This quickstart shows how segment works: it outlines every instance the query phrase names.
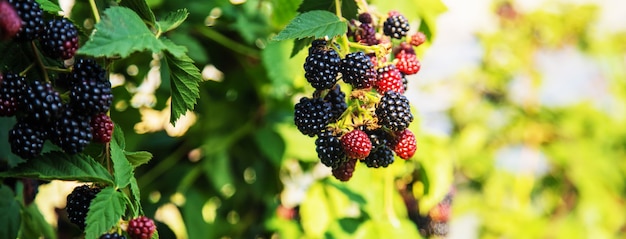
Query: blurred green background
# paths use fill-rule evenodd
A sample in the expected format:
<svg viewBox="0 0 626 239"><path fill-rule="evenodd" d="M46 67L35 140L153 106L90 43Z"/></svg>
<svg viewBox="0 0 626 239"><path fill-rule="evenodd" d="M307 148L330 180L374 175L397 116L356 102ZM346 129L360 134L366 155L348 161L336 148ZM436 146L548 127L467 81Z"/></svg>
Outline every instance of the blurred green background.
<svg viewBox="0 0 626 239"><path fill-rule="evenodd" d="M112 69L115 99L111 117L125 130L127 150L148 150L155 156L149 165L138 168L137 174L147 215L156 218L162 238L420 238L417 213L425 215L451 192L453 196L448 238L624 238L626 234L626 37L626 4L618 0L608 1L479 1L445 0L367 1L379 11L398 10L411 19L413 28L426 23L432 27L433 39L417 49L423 70L409 80L408 96L417 119L410 127L419 139L415 157L407 161L399 159L387 169L371 169L358 164L354 177L347 183L338 182L316 157L314 138L301 135L293 124L293 107L300 97L311 94L313 90L306 82L302 68L306 50L290 59L292 41L274 42L269 40L297 14L300 0L182 1L148 0L157 17L175 9L188 8L190 15L186 22L166 37L189 48L189 55L202 71L201 96L194 112L190 112L173 127L168 124L168 84L160 81L158 55L138 54L116 62ZM42 186L37 201L51 223L56 221L52 207L64 207L64 199L75 184L55 182ZM90 25L87 1L60 1L66 9L73 7L72 19L82 19L85 27Z"/></svg>

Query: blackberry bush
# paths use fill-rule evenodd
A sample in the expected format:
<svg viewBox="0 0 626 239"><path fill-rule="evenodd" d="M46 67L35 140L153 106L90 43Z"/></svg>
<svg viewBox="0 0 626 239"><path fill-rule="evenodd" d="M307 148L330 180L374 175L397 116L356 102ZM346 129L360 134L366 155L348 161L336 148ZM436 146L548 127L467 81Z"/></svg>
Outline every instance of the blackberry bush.
<svg viewBox="0 0 626 239"><path fill-rule="evenodd" d="M49 21L41 35L40 39L42 51L52 58L68 59L73 57L78 48L78 31L72 22L65 18Z"/></svg>
<svg viewBox="0 0 626 239"><path fill-rule="evenodd" d="M91 202L96 196L100 192L100 188L95 187L91 187L87 185L82 185L73 189L73 190L67 197L66 208L70 222L78 226L81 230L85 230L85 221Z"/></svg>

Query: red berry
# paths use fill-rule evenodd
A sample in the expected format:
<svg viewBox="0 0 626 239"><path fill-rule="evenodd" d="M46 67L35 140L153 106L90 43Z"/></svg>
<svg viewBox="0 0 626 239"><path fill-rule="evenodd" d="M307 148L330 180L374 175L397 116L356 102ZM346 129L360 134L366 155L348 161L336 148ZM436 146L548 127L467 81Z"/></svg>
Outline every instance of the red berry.
<svg viewBox="0 0 626 239"><path fill-rule="evenodd" d="M368 135L363 131L356 129L349 132L342 136L341 140L342 146L348 158L359 159L363 159L369 155L372 147L372 144L370 140Z"/></svg>
<svg viewBox="0 0 626 239"><path fill-rule="evenodd" d="M417 148L415 135L408 129L403 130L397 133L395 139L392 144L392 148L396 155L403 159L407 159L411 158L414 154Z"/></svg>
<svg viewBox="0 0 626 239"><path fill-rule="evenodd" d="M13 7L13 6L6 1L0 1L0 39L4 40L9 39L15 36L19 31L22 25L22 21L17 12Z"/></svg>
<svg viewBox="0 0 626 239"><path fill-rule="evenodd" d="M128 226L127 233L131 239L147 239L151 238L156 229L156 225L155 225L153 220L149 218L144 216L140 216L140 217L130 220Z"/></svg>
<svg viewBox="0 0 626 239"><path fill-rule="evenodd" d="M400 93L404 93L404 87L402 81L402 77L401 72L397 69L395 65L390 64L384 67L378 69L377 74L378 72L378 77L375 86L377 91L381 94L383 94L388 91L394 91Z"/></svg>
<svg viewBox="0 0 626 239"><path fill-rule="evenodd" d="M421 64L417 58L415 54L406 53L405 51L401 51L395 56L398 61L396 64L397 69L401 72L407 75L411 75L415 74L420 70Z"/></svg>
<svg viewBox="0 0 626 239"><path fill-rule="evenodd" d="M422 44L426 41L426 35L422 32L418 32L412 35L410 40L410 44L417 47L418 46Z"/></svg>
<svg viewBox="0 0 626 239"><path fill-rule="evenodd" d="M110 117L105 113L101 113L96 115L91 119L92 137L92 141L99 143L107 143L111 141L112 134L114 125Z"/></svg>

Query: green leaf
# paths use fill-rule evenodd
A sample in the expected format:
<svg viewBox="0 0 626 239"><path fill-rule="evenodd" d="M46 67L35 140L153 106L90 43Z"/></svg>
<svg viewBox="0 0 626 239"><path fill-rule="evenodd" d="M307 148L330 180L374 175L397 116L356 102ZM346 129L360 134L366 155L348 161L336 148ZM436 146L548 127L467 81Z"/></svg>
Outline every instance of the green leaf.
<svg viewBox="0 0 626 239"><path fill-rule="evenodd" d="M95 182L113 185L113 178L105 168L91 157L87 155L81 154L70 155L56 151L44 154L43 155L37 158L29 160L21 164L16 167L4 172L0 172L0 177L25 177L44 180L63 180L70 181L74 180L84 182Z"/></svg>
<svg viewBox="0 0 626 239"><path fill-rule="evenodd" d="M115 190L114 187L107 187L102 189L91 202L86 218L85 238L97 238L117 224L126 209L125 199L123 193Z"/></svg>
<svg viewBox="0 0 626 239"><path fill-rule="evenodd" d="M41 9L47 12L57 15L58 13L63 11L60 7L60 6L51 1L47 0L36 0L37 3L39 3Z"/></svg>
<svg viewBox="0 0 626 239"><path fill-rule="evenodd" d="M166 50L170 53L175 57L179 58L184 57L188 50L187 49L185 46L182 46L178 45L169 39L164 37L161 37L159 40L166 46Z"/></svg>
<svg viewBox="0 0 626 239"><path fill-rule="evenodd" d="M117 142L119 147L123 149L125 149L126 145L125 144L125 139L123 131L119 125L114 123L114 130L112 136L112 141L116 141Z"/></svg>
<svg viewBox="0 0 626 239"><path fill-rule="evenodd" d="M208 155L204 158L202 166L204 171L204 174L209 182L211 182L215 189L221 192L224 196L228 196L227 193L221 190L225 185L234 185L234 176L231 168L230 159L224 151L221 151L214 154Z"/></svg>
<svg viewBox="0 0 626 239"><path fill-rule="evenodd" d="M117 187L122 188L126 187L130 183L130 179L134 177L133 171L133 167L127 159L123 149L119 145L115 139L110 142L110 149L111 159L113 163L114 172L114 176L115 182Z"/></svg>
<svg viewBox="0 0 626 239"><path fill-rule="evenodd" d="M171 99L171 111L170 122L173 126L178 119L178 118L183 115L188 111L193 109L199 96L199 83L202 79L199 69L194 65L192 60L186 55L181 56L183 57L176 57L168 51L165 55L166 61L165 67L169 69L170 75Z"/></svg>
<svg viewBox="0 0 626 239"><path fill-rule="evenodd" d="M145 164L151 160L153 156L150 152L144 151L130 152L124 151L124 153L127 159L134 168L135 168L141 165Z"/></svg>
<svg viewBox="0 0 626 239"><path fill-rule="evenodd" d="M145 0L123 0L120 2L120 6L125 7L126 7L132 10L142 19L148 23L152 25L154 25L156 20L154 14L150 8Z"/></svg>
<svg viewBox="0 0 626 239"><path fill-rule="evenodd" d="M166 15L163 19L157 22L157 24L162 32L167 32L176 28L185 21L189 14L187 9L179 9L174 12L171 12Z"/></svg>
<svg viewBox="0 0 626 239"><path fill-rule="evenodd" d="M330 206L330 203L324 191L324 185L321 183L315 183L310 188L300 207L301 221L302 226L307 235L310 235L315 238L321 238L324 233L333 219L332 217L333 213Z"/></svg>
<svg viewBox="0 0 626 239"><path fill-rule="evenodd" d="M153 34L142 21L140 17L133 11L124 7L110 7L104 11L104 15L101 21L95 25L95 31L87 42L78 50L78 54L83 54L98 57L111 57L118 56L124 58L134 52L148 50L155 52L159 52L166 49L166 46L160 41Z"/></svg>
<svg viewBox="0 0 626 239"><path fill-rule="evenodd" d="M304 0L297 10L299 12L306 12L316 10L325 10L334 13L336 12L335 7L335 0ZM341 7L342 17L343 17L349 20L352 19L356 19L358 12L358 8L355 1L342 1Z"/></svg>
<svg viewBox="0 0 626 239"><path fill-rule="evenodd" d="M295 38L294 43L292 51L290 55L290 57L294 57L295 56L303 49L308 46L310 46L314 39L313 37L308 37L310 38L296 39Z"/></svg>
<svg viewBox="0 0 626 239"><path fill-rule="evenodd" d="M134 207L133 208L137 210L141 209L140 201L141 199L140 194L140 190L137 181L135 177L132 177L130 183L130 189L132 197L131 200L134 205ZM139 211L134 211L133 214L133 216L137 216L139 215Z"/></svg>
<svg viewBox="0 0 626 239"><path fill-rule="evenodd" d="M264 127L257 131L254 138L257 144L260 148L262 153L270 159L277 167L281 164L285 151L286 146L283 138L276 131L269 127Z"/></svg>
<svg viewBox="0 0 626 239"><path fill-rule="evenodd" d="M318 38L322 38L326 36L330 38L347 33L347 24L331 12L319 10L315 10L313 11L306 12L297 16L280 32L272 39L279 41L289 39L299 39L311 37Z"/></svg>
<svg viewBox="0 0 626 239"><path fill-rule="evenodd" d="M12 190L8 187L0 183L0 213L0 226L0 238L17 238L21 220L20 209L19 203L15 200L15 196Z"/></svg>
<svg viewBox="0 0 626 239"><path fill-rule="evenodd" d="M19 238L40 238L53 239L57 238L56 232L52 227L45 219L39 210L37 205L33 203L28 206L21 205L22 209L22 223Z"/></svg>

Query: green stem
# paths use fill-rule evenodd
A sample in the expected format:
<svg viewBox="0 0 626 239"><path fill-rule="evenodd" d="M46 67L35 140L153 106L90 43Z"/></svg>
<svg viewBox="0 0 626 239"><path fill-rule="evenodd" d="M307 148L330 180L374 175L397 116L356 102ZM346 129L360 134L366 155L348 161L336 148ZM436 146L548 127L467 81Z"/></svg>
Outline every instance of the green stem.
<svg viewBox="0 0 626 239"><path fill-rule="evenodd" d="M93 13L95 22L98 23L100 21L100 17L95 0L89 0L90 6Z"/></svg>
<svg viewBox="0 0 626 239"><path fill-rule="evenodd" d="M71 72L71 70L66 68L53 67L45 66L44 68L47 70L58 72L69 73Z"/></svg>
<svg viewBox="0 0 626 239"><path fill-rule="evenodd" d="M246 46L228 38L220 33L206 26L198 27L195 30L205 37L206 37L231 50L240 54L258 58L260 54L259 50Z"/></svg>
<svg viewBox="0 0 626 239"><path fill-rule="evenodd" d="M336 14L339 19L342 19L342 15L341 8L342 4L341 0L335 0L335 6Z"/></svg>
<svg viewBox="0 0 626 239"><path fill-rule="evenodd" d="M28 67L18 74L21 76L23 76L36 64L32 63L28 66Z"/></svg>
<svg viewBox="0 0 626 239"><path fill-rule="evenodd" d="M38 65L41 70L45 80L45 82L51 82L47 73L46 67L44 64L37 48L34 41L31 41L31 46L36 59Z"/></svg>

